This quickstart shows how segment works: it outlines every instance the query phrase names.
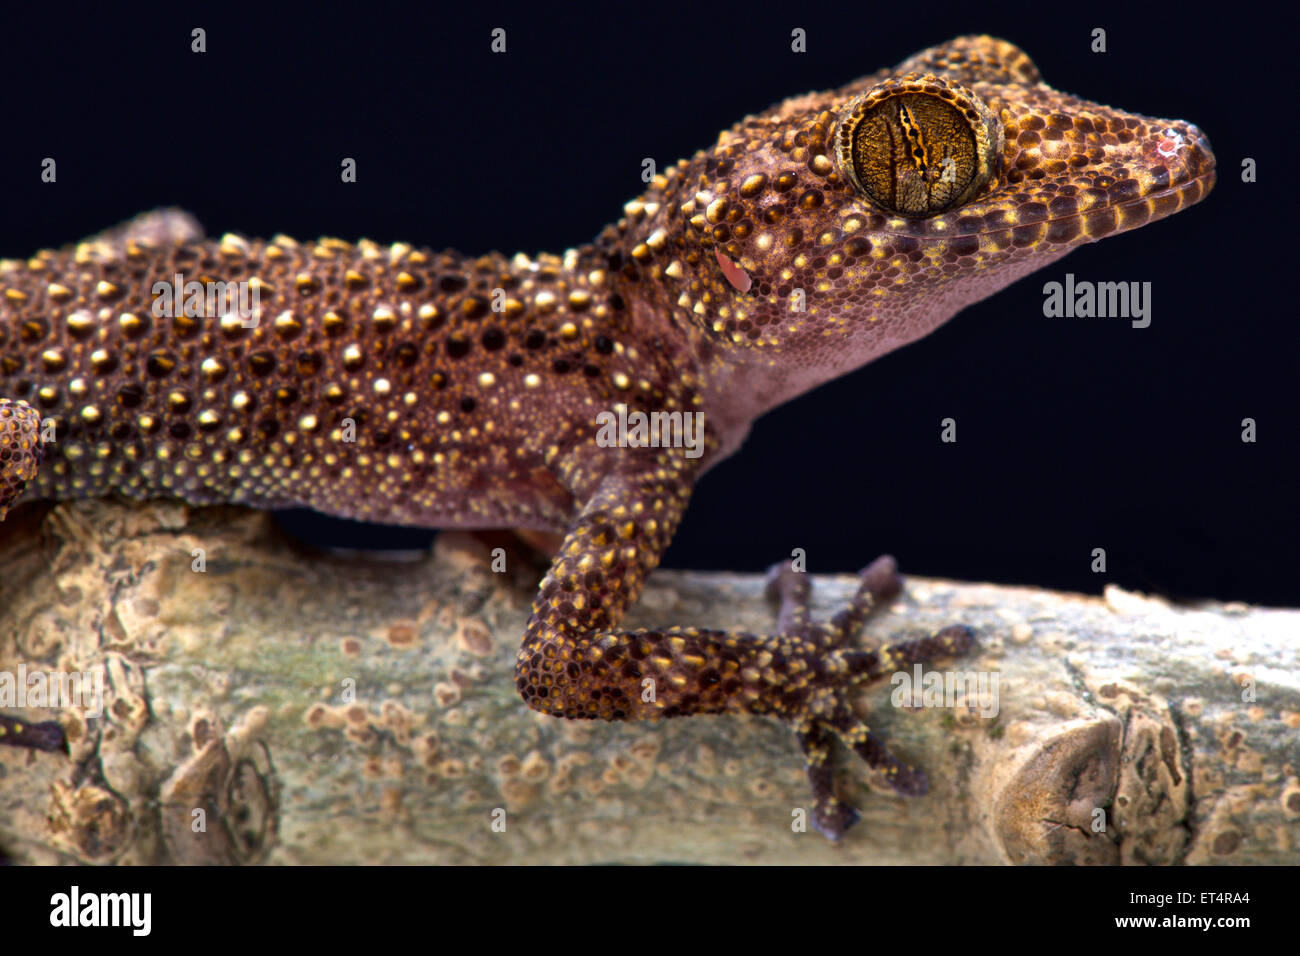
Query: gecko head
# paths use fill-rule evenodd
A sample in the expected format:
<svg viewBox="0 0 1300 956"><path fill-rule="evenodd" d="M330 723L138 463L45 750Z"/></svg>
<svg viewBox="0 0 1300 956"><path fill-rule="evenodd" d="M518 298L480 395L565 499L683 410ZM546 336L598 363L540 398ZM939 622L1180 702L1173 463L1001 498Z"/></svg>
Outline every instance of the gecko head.
<svg viewBox="0 0 1300 956"><path fill-rule="evenodd" d="M790 99L724 133L716 145L679 169L677 255L693 265L682 300L716 344L809 353L809 364L837 364L826 378L924 335L961 309L1084 244L1164 218L1203 199L1214 183L1214 158L1204 135L1192 124L1131 114L1057 92L1043 83L1027 55L1010 43L987 37L963 37L914 55L902 64L833 91Z"/></svg>

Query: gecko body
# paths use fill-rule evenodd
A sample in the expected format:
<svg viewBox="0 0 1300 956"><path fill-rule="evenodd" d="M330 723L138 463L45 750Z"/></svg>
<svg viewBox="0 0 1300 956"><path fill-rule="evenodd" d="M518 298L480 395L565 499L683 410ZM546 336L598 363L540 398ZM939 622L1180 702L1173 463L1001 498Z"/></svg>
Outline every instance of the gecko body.
<svg viewBox="0 0 1300 956"><path fill-rule="evenodd" d="M472 257L393 244L203 238L191 219L172 210L148 215L82 243L0 265L0 517L15 500L112 495L271 507L304 506L343 517L430 527L516 527L563 533L563 541L538 591L516 665L517 688L531 707L560 717L620 720L734 711L774 715L792 724L807 758L815 826L838 838L857 816L831 789L830 742L838 736L903 793L925 793L926 775L895 758L851 711L848 690L903 666L969 649L972 633L956 625L928 638L867 650L852 643L866 615L900 588L892 559L869 564L854 602L827 623L809 619L807 580L785 568L772 579L782 610L771 635L692 627L629 631L618 624L672 538L698 476L740 446L752 422L768 409L926 334L964 308L1081 245L1161 219L1204 198L1214 182L1214 159L1204 135L1189 123L1131 115L1052 90L1018 47L987 37L962 37L835 90L792 98L732 126L709 148L664 170L591 244L558 255ZM702 455L672 446L617 447L597 440L601 412L704 414ZM159 287L175 278L257 290L254 315L161 308ZM51 728L0 716L0 740L48 747Z"/></svg>

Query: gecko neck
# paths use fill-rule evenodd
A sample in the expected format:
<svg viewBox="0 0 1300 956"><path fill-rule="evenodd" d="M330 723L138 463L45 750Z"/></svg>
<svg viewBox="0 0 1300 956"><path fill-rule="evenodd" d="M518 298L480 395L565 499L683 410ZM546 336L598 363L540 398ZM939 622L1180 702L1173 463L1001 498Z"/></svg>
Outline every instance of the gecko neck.
<svg viewBox="0 0 1300 956"><path fill-rule="evenodd" d="M721 460L739 447L753 422L768 411L931 333L967 306L980 301L1031 272L1057 261L1068 249L1056 255L1040 255L1007 264L994 275L981 276L977 281L955 283L942 290L911 288L892 309L887 303L868 319L849 314L840 334L805 333L797 319L784 330L776 345L763 348L729 345L713 337L706 348L696 350L702 357L702 395L721 448L716 460Z"/></svg>

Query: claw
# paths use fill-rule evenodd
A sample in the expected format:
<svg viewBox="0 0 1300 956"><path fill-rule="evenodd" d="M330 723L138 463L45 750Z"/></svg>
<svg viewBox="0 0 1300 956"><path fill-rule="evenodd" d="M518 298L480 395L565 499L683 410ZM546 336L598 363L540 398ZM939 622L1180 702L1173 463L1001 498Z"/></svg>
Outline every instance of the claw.
<svg viewBox="0 0 1300 956"><path fill-rule="evenodd" d="M838 801L835 810L830 813L825 813L816 808L809 818L813 827L827 839L838 842L850 828L860 821L861 815L857 809Z"/></svg>

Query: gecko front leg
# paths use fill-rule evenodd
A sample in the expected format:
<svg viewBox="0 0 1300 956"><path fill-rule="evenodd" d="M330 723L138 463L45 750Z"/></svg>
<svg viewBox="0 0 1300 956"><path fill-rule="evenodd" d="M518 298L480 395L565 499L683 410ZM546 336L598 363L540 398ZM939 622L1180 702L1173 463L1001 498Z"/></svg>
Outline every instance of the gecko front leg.
<svg viewBox="0 0 1300 956"><path fill-rule="evenodd" d="M814 623L807 612L807 579L779 571L774 588L783 601L776 634L762 635L736 630L683 627L629 630L616 627L665 549L687 503L693 469L685 460L662 456L654 469L615 474L604 479L577 517L540 588L515 668L518 691L532 708L559 717L618 720L739 712L779 717L794 728L805 754L813 798L811 820L818 831L836 840L859 818L857 812L837 799L832 790L831 742L836 735L901 793L918 797L929 790L926 774L896 759L855 715L848 700L851 688L917 662L966 652L973 643L969 628L953 626L929 637L869 650L849 646L870 611L898 592L900 584L892 558L881 558L864 569L855 599L827 623Z"/></svg>
<svg viewBox="0 0 1300 956"><path fill-rule="evenodd" d="M40 414L25 402L0 397L0 520L4 519L9 508L36 474L44 455L40 432Z"/></svg>

